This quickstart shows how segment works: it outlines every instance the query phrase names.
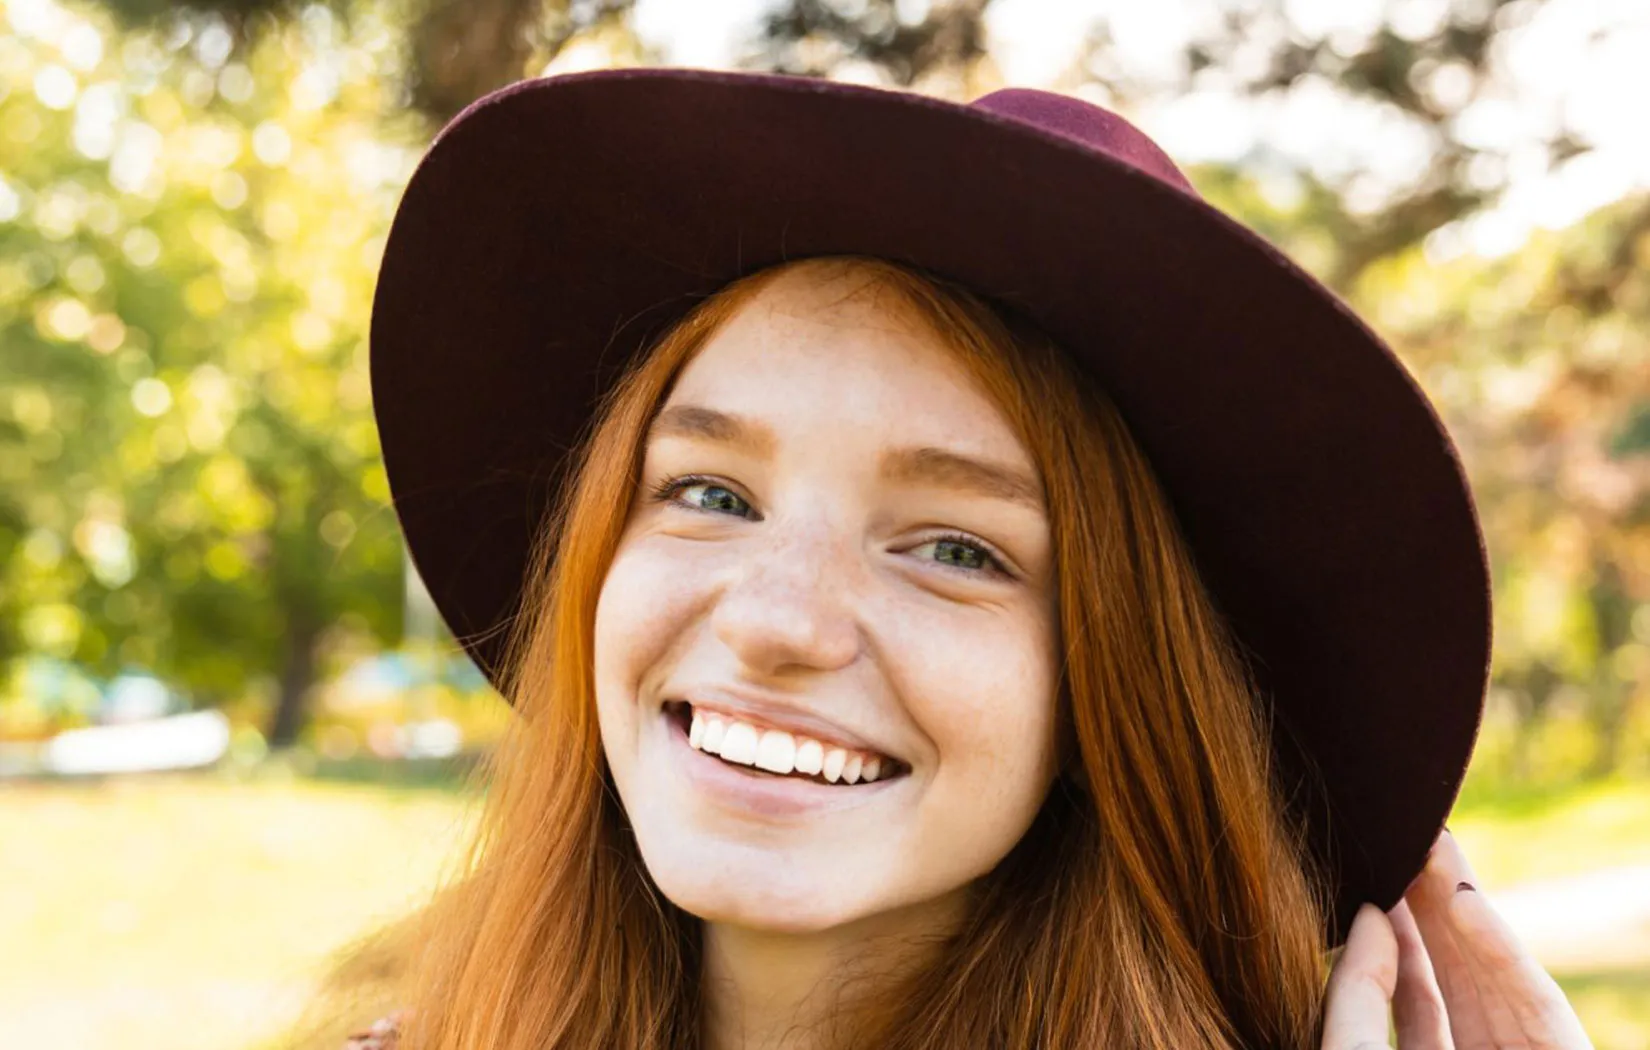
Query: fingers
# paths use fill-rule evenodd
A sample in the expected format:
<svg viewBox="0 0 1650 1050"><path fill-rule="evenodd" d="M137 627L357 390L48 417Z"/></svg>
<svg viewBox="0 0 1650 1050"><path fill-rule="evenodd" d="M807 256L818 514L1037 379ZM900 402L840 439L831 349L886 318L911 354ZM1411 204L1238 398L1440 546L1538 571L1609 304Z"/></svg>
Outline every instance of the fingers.
<svg viewBox="0 0 1650 1050"><path fill-rule="evenodd" d="M1405 900L1421 937L1444 1002L1451 1036L1456 1050L1490 1050L1499 1045L1474 975L1475 965L1459 942L1449 908L1459 882L1475 879L1461 857L1441 852L1439 847L1448 836L1446 831L1431 851L1425 868L1406 892Z"/></svg>
<svg viewBox="0 0 1650 1050"><path fill-rule="evenodd" d="M1478 880L1456 840L1446 830L1435 844L1424 871L1405 895L1428 952L1441 990L1456 1050L1490 1050L1514 1045L1537 1050L1591 1050L1591 1044L1559 987L1524 947L1476 887Z"/></svg>
<svg viewBox="0 0 1650 1050"><path fill-rule="evenodd" d="M1358 909L1341 953L1330 974L1326 989L1323 1049L1328 1050L1375 1050L1388 1048L1388 1009L1398 980L1399 950L1392 926L1384 913L1374 905L1365 903Z"/></svg>
<svg viewBox="0 0 1650 1050"><path fill-rule="evenodd" d="M1558 984L1518 940L1515 933L1479 890L1464 890L1453 894L1447 909L1459 943L1470 962L1493 1028L1509 1045L1525 1045L1542 1050L1591 1050L1591 1043ZM1450 835L1436 847L1447 863L1455 863L1470 873L1463 853Z"/></svg>
<svg viewBox="0 0 1650 1050"><path fill-rule="evenodd" d="M1423 871L1389 915L1368 902L1360 907L1326 987L1323 1050L1391 1050L1387 1038L1389 1003L1400 1050L1493 1050L1513 1046L1534 1050L1594 1050L1559 986L1529 953L1475 885L1477 880L1458 845L1447 831L1440 836Z"/></svg>
<svg viewBox="0 0 1650 1050"><path fill-rule="evenodd" d="M1398 970L1393 1005L1394 1025L1400 1050L1454 1050L1446 1007L1422 937L1406 901L1401 900L1388 914L1398 945Z"/></svg>

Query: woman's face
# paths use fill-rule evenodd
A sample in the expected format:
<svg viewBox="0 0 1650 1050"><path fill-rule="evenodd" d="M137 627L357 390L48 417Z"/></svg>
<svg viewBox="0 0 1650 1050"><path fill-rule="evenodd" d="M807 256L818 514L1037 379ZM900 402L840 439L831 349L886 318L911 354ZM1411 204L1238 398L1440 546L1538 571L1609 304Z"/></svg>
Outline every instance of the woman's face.
<svg viewBox="0 0 1650 1050"><path fill-rule="evenodd" d="M814 932L905 906L934 902L989 871L1025 833L1056 776L1057 631L1049 528L1034 463L1009 424L946 349L887 294L847 296L863 277L827 277L805 266L788 272L743 306L685 367L648 436L641 485L598 603L595 650L596 693L603 747L645 863L667 898L702 919L773 931Z"/></svg>

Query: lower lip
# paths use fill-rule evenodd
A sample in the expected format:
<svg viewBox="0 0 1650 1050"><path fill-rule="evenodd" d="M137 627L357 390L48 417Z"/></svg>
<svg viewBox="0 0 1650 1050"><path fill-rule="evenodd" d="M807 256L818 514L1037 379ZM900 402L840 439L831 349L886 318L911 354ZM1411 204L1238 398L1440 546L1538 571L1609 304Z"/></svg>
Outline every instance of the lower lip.
<svg viewBox="0 0 1650 1050"><path fill-rule="evenodd" d="M729 808L770 817L812 815L857 807L880 797L906 780L909 774L857 785L823 784L805 779L750 772L692 747L683 728L670 714L661 710L670 758L689 783L702 793Z"/></svg>

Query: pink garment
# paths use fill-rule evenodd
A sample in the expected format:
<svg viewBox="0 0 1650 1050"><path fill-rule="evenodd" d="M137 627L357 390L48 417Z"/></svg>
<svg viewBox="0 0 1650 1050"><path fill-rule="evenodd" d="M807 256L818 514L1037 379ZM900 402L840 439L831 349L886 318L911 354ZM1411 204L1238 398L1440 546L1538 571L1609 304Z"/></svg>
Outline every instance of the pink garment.
<svg viewBox="0 0 1650 1050"><path fill-rule="evenodd" d="M351 1034L342 1050L396 1050L399 1044L400 1022L404 1019L405 1011L396 1011L374 1022L368 1029Z"/></svg>

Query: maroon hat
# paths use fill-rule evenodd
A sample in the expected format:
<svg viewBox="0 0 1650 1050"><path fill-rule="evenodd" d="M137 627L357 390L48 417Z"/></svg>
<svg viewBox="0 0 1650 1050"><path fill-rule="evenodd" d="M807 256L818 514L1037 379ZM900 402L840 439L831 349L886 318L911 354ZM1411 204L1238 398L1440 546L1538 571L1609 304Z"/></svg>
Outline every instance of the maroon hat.
<svg viewBox="0 0 1650 1050"><path fill-rule="evenodd" d="M1115 401L1166 489L1204 577L1275 706L1274 745L1286 792L1308 819L1312 846L1335 878L1331 944L1342 943L1360 901L1392 908L1416 875L1453 804L1478 732L1491 648L1489 573L1473 501L1455 446L1418 385L1385 344L1335 296L1256 234L1203 201L1159 147L1121 117L1078 99L1026 88L999 90L965 105L899 91L795 77L685 69L620 69L522 81L477 100L441 131L409 181L389 235L371 314L371 383L388 479L412 559L448 626L496 684L505 624L519 608L527 549L601 395L631 358L702 297L739 276L788 259L855 252L916 265L1029 315L1096 377ZM1315 765L1327 790L1322 798L1301 779Z"/></svg>

